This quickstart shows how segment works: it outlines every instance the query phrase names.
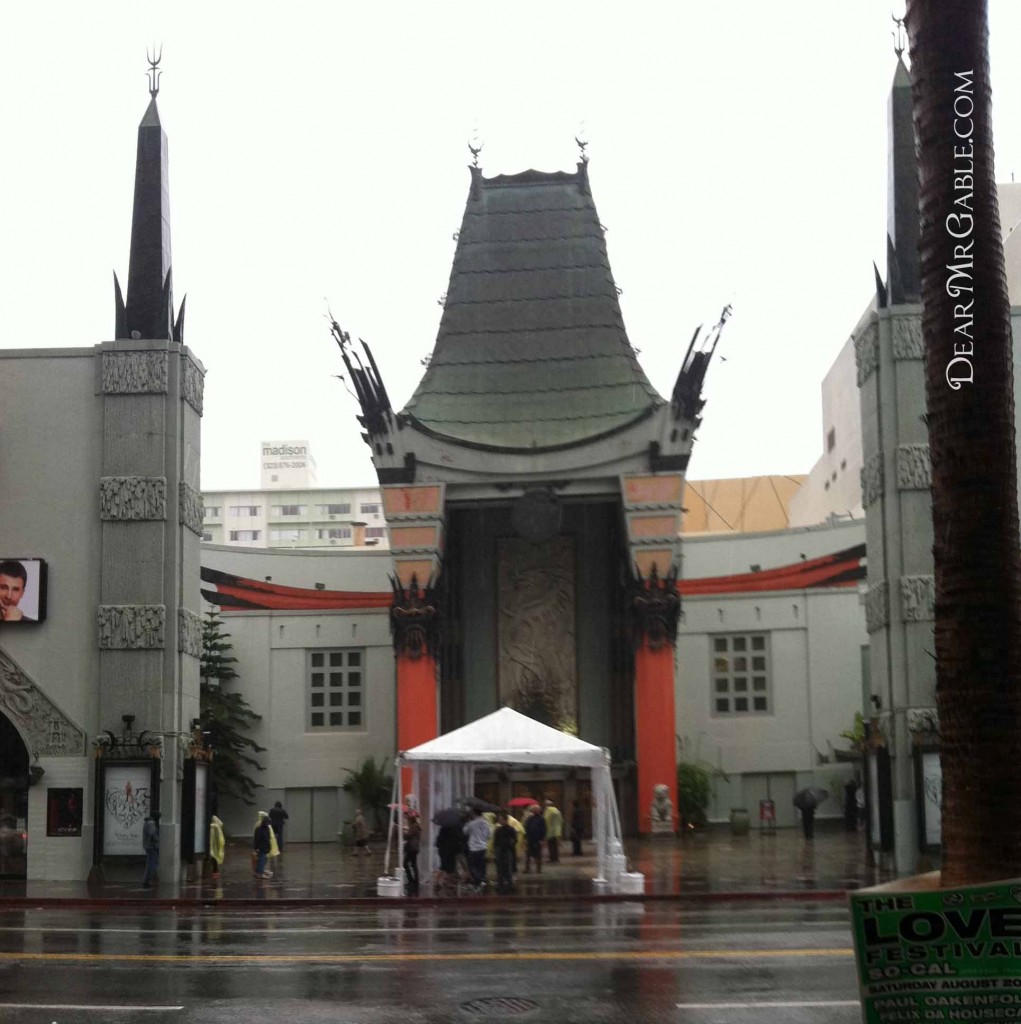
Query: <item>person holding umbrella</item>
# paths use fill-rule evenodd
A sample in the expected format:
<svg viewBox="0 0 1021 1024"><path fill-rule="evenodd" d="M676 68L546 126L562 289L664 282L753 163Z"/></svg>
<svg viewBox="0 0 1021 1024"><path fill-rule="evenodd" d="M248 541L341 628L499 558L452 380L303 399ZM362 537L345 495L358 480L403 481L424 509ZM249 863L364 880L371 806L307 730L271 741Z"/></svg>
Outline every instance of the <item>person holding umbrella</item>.
<svg viewBox="0 0 1021 1024"><path fill-rule="evenodd" d="M801 813L804 838L811 841L814 837L814 818L817 805L827 798L828 791L819 787L806 787L797 792L792 801L794 805Z"/></svg>
<svg viewBox="0 0 1021 1024"><path fill-rule="evenodd" d="M462 816L460 811L453 807L436 813L432 820L438 827L438 833L435 842L440 861L437 880L438 887L451 891L456 891L457 873L457 857L462 847L462 839L461 828Z"/></svg>

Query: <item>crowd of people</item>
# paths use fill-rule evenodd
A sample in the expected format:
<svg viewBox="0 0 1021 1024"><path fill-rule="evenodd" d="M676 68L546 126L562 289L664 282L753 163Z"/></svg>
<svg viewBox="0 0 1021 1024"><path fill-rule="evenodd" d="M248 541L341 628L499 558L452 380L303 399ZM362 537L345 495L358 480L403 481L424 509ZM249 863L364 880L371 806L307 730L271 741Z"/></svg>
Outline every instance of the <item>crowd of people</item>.
<svg viewBox="0 0 1021 1024"><path fill-rule="evenodd" d="M537 802L528 806L521 821L507 810L485 811L477 805L455 820L448 816L441 819L435 842L440 863L433 884L437 892L457 892L462 883L479 894L490 884L486 873L490 859L495 864L496 892L503 894L512 892L519 865L522 873L542 872L544 848L550 864L560 860L559 844L564 832L564 816L548 798L542 808ZM404 863L407 891L411 896L419 892L419 878L417 862L421 839L421 826L416 813L405 811ZM573 855L581 855L585 823L580 803L575 800L570 833Z"/></svg>

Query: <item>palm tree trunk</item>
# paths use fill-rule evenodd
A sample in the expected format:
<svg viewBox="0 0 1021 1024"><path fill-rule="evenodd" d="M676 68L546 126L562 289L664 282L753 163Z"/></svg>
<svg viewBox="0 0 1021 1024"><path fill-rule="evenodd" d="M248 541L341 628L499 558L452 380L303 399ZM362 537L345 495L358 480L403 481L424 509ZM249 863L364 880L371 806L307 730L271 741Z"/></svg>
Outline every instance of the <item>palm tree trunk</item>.
<svg viewBox="0 0 1021 1024"><path fill-rule="evenodd" d="M906 18L912 64L914 118L919 147L922 294L934 533L936 670L943 778L943 885L948 886L1021 876L1021 558L1019 548L1011 327L994 174L986 0L908 0Z"/></svg>

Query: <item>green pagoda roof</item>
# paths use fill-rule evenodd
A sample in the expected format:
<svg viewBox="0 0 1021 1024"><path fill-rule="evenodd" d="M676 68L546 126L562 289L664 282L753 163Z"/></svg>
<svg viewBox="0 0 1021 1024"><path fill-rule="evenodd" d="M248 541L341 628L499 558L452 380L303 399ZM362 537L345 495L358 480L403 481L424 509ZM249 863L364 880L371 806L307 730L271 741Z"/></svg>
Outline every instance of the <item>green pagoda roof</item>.
<svg viewBox="0 0 1021 1024"><path fill-rule="evenodd" d="M485 178L476 167L457 245L440 327L428 369L403 412L423 431L458 444L502 450L532 451L576 446L627 427L664 403L640 367L625 330L599 218L589 190L586 163L579 163L576 173L535 171Z"/></svg>

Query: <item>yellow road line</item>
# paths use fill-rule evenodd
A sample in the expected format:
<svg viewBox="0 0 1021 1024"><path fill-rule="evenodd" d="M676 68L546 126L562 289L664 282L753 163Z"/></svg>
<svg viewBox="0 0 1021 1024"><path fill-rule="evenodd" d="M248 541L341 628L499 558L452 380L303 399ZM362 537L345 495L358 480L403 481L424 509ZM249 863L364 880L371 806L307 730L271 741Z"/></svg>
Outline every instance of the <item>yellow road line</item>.
<svg viewBox="0 0 1021 1024"><path fill-rule="evenodd" d="M380 954L181 954L0 952L0 961L25 961L179 963L235 964L408 962L511 961L676 960L699 959L755 959L785 957L840 957L853 955L852 948L805 948L801 949L758 949L744 950L584 951L500 953L406 953Z"/></svg>

